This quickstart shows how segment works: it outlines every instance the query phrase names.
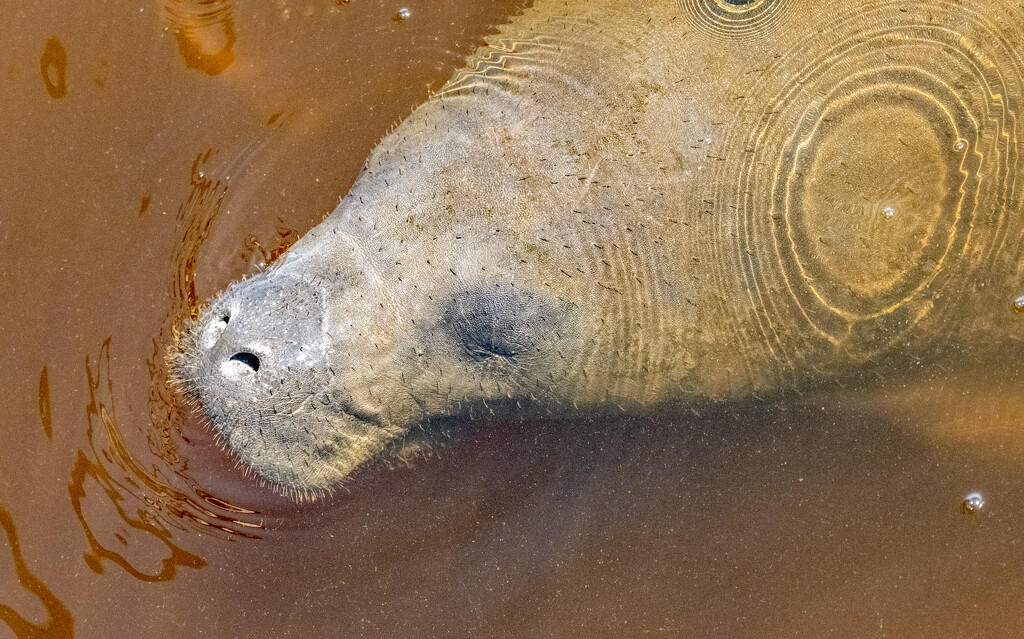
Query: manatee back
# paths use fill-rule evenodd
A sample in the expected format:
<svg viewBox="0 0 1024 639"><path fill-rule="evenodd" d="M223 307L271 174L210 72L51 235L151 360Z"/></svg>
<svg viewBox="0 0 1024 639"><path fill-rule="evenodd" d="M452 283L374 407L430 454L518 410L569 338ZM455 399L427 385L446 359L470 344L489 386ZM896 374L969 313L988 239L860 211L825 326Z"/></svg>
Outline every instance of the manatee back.
<svg viewBox="0 0 1024 639"><path fill-rule="evenodd" d="M631 315L625 343L635 360L655 364L662 353L688 372L672 381L713 395L801 380L808 373L846 372L902 351L908 360L972 343L976 349L1017 340L1013 306L1022 289L1022 239L1017 112L1024 90L1024 11L1016 3L931 0L907 4L883 0L834 3L781 0L676 0L659 2L541 2L501 30L442 91L442 97L502 91L539 106L533 124L545 132L527 153L561 159L568 184L543 185L551 193L552 225L595 255L558 258L582 271L605 260L615 266L596 270L595 294L614 317Z"/></svg>
<svg viewBox="0 0 1024 639"><path fill-rule="evenodd" d="M724 223L706 225L720 251L734 256L741 278L723 286L736 289L756 317L756 338L777 358L788 363L867 361L892 350L942 348L951 340L1014 339L1012 302L1021 291L1022 214L1019 190L1018 109L1024 90L1021 7L1013 2L928 1L905 4L885 1L830 3L752 2L733 5L712 0L686 0L689 20L726 53L719 72L729 89L719 97L721 132L709 145L719 159L702 172L700 182ZM727 6L734 17L748 13L748 22L728 22L696 9Z"/></svg>

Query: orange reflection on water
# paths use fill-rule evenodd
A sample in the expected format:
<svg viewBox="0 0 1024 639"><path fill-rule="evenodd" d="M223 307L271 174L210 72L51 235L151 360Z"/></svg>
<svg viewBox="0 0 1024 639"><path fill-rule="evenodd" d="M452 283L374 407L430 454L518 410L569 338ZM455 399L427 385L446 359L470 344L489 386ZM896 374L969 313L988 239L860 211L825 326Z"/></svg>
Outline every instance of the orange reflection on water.
<svg viewBox="0 0 1024 639"><path fill-rule="evenodd" d="M229 67L234 61L234 48L237 38L230 3L224 0L171 0L165 7L168 20L172 26L180 55L184 60L187 68L199 70L211 76L216 76Z"/></svg>
<svg viewBox="0 0 1024 639"><path fill-rule="evenodd" d="M237 515L256 515L255 511L230 504L188 483L191 494L174 486L161 468L171 467L174 479L184 477L170 466L176 458L156 457L161 462L144 469L140 456L130 451L118 422L112 400L114 385L110 375L110 338L103 343L97 362L86 357L90 402L87 408L89 450L79 450L73 469L69 491L73 509L86 535L90 549L84 555L86 562L94 572L103 573L103 561L111 561L139 580L153 582L173 579L179 567L202 568L206 561L172 541L174 532L197 529L220 532L232 537L259 538L252 532L262 524L237 519ZM108 510L111 504L116 511L116 519L106 512L102 520L107 523L121 521L129 526L126 532L109 531L107 536L95 530L85 507L88 481L92 479L107 499L94 506ZM101 536L113 537L124 547L114 551L112 542L101 541ZM151 441L150 452L175 450ZM159 570L148 570L142 565L152 563L154 556L159 556Z"/></svg>
<svg viewBox="0 0 1024 639"><path fill-rule="evenodd" d="M23 557L13 518L7 510L0 505L0 524L6 535L14 563L19 583L39 600L46 609L48 616L47 622L42 625L32 624L9 606L0 603L0 620L7 624L19 639L61 639L74 637L74 621L68 609L41 580L30 571Z"/></svg>
<svg viewBox="0 0 1024 639"><path fill-rule="evenodd" d="M178 210L175 223L181 236L171 260L172 275L169 290L172 305L145 363L149 378L149 420L138 429L146 441L146 451L133 450L118 419L113 399L115 385L111 375L111 337L105 340L96 359L87 356L85 364L88 384L87 429L88 448L78 451L69 488L72 505L90 546L84 557L91 570L102 574L105 560L114 563L139 580L150 582L173 580L179 567L202 568L207 561L172 540L177 532L205 531L224 535L226 539L259 539L262 522L250 520L260 513L232 503L199 486L189 473L188 459L180 453L180 444L190 442L182 427L188 420L187 409L176 399L163 354L174 338L174 328L199 313L199 301L194 276L199 250L208 236L227 194L228 175L260 148L255 142L218 169L207 167L217 152L211 149L194 156L190 172L191 191ZM107 498L90 503L86 498L91 494ZM129 528L117 530L110 527L120 521ZM101 491L87 487L92 481Z"/></svg>
<svg viewBox="0 0 1024 639"><path fill-rule="evenodd" d="M287 227L283 219L279 218L279 223L275 228L277 235L275 238L277 245L269 248L263 246L256 235L250 235L246 237L244 246L248 252L257 253L261 256L263 264L270 264L278 258L292 245L299 239L299 234L293 229Z"/></svg>
<svg viewBox="0 0 1024 639"><path fill-rule="evenodd" d="M40 67L46 89L51 98L56 99L64 98L67 93L66 71L67 65L67 52L61 41L55 37L51 37L47 41L42 55L40 59Z"/></svg>
<svg viewBox="0 0 1024 639"><path fill-rule="evenodd" d="M227 190L227 186L206 176L202 168L211 158L213 150L209 149L194 158L191 170L190 179L192 188L186 201L179 207L176 220L181 233L181 240L173 260L177 269L172 280L170 299L174 305L171 315L172 322L180 321L178 315L183 309L191 320L199 317L200 304L195 285L195 271L199 248L209 235L211 224L219 212Z"/></svg>
<svg viewBox="0 0 1024 639"><path fill-rule="evenodd" d="M44 431L48 439L52 439L52 413L50 397L50 392L47 367L44 365L40 376L39 389L39 412Z"/></svg>

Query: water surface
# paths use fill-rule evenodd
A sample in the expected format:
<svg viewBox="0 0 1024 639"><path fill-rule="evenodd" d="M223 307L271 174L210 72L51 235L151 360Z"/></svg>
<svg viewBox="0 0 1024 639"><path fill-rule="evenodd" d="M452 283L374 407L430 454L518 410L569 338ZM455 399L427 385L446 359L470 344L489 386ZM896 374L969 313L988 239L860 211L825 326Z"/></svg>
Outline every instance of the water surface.
<svg viewBox="0 0 1024 639"><path fill-rule="evenodd" d="M875 378L757 402L700 404L678 415L528 424L475 424L468 437L410 468L369 468L331 500L299 505L248 479L168 386L163 357L176 326L227 283L263 267L335 206L376 141L449 77L487 33L523 7L524 0L387 3L382 1L233 3L170 0L163 4L39 3L11 8L1 27L4 92L0 102L0 285L4 407L0 435L0 636L515 637L727 636L732 637L1016 637L1024 620L1024 488L1020 352L965 351L920 374L883 370ZM836 196L805 189L808 203ZM962 503L977 491L984 505Z"/></svg>

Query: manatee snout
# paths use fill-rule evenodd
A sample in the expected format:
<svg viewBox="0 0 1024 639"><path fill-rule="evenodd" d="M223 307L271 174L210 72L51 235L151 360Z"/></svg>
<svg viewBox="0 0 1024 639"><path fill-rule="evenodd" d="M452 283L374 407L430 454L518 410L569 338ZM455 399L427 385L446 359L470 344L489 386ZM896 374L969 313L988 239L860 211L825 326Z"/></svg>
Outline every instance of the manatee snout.
<svg viewBox="0 0 1024 639"><path fill-rule="evenodd" d="M378 425L375 413L359 409L334 369L337 365L336 350L327 327L327 289L297 274L271 271L234 285L221 294L183 334L172 357L175 375L186 391L201 407L216 432L256 475L302 498L322 491L378 450L389 437Z"/></svg>
<svg viewBox="0 0 1024 639"><path fill-rule="evenodd" d="M310 284L294 278L260 278L230 288L210 306L190 332L195 332L196 342L189 354L191 369L189 376L227 405L270 401L275 395L288 394L304 381L311 392L316 379L323 377L325 339L323 298Z"/></svg>

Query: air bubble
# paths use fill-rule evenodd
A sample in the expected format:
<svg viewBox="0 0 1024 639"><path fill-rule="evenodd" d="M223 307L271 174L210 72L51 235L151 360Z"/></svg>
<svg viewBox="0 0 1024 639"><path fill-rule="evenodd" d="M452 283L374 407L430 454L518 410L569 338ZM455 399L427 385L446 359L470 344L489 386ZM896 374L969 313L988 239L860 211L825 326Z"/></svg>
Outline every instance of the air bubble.
<svg viewBox="0 0 1024 639"><path fill-rule="evenodd" d="M895 209L890 206L885 208L883 211L884 216L886 219L890 219L895 216Z"/></svg>
<svg viewBox="0 0 1024 639"><path fill-rule="evenodd" d="M984 498L979 492L972 492L965 497L961 503L961 512L965 515L974 515L981 511L984 506Z"/></svg>
<svg viewBox="0 0 1024 639"><path fill-rule="evenodd" d="M1024 293L1015 298L1012 303L1012 307L1015 312L1020 313L1024 313Z"/></svg>
<svg viewBox="0 0 1024 639"><path fill-rule="evenodd" d="M960 140L955 143L954 148L957 151L963 151L966 147L966 143L962 140Z"/></svg>
<svg viewBox="0 0 1024 639"><path fill-rule="evenodd" d="M396 12L393 17L393 21L400 22L406 20L412 15L409 9L403 7Z"/></svg>

